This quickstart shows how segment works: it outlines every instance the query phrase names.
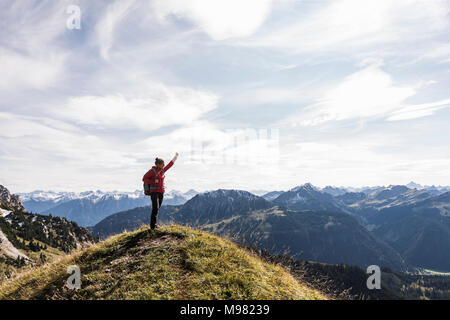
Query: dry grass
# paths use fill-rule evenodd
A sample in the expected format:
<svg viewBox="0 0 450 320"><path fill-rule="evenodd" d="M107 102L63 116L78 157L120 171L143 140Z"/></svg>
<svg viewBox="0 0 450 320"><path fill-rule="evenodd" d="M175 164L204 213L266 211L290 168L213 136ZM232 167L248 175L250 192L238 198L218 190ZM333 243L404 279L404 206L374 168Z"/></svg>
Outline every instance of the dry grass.
<svg viewBox="0 0 450 320"><path fill-rule="evenodd" d="M255 255L228 240L204 232L174 225L170 225L152 232L148 227L143 227L139 230L111 237L84 250L80 250L51 263L22 273L14 279L0 284L0 299L226 299L327 299L325 295L301 283L279 266L265 262ZM82 288L78 290L69 290L65 285L68 275L66 271L69 265L78 265L81 269Z"/></svg>

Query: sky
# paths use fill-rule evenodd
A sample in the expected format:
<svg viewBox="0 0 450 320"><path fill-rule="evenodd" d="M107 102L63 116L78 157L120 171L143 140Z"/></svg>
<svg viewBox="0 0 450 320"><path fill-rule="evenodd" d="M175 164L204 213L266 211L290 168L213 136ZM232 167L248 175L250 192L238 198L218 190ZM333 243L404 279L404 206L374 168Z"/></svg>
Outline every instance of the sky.
<svg viewBox="0 0 450 320"><path fill-rule="evenodd" d="M166 173L167 190L209 189L284 190L309 182L316 186L365 186L403 184L413 181L428 185L450 185L450 0L333 0L226 0L133 0L59 1L3 0L0 4L0 182L14 193L36 190L70 191L103 190L133 191L142 188L142 178L158 156L168 163L176 151L180 154L173 168Z"/></svg>

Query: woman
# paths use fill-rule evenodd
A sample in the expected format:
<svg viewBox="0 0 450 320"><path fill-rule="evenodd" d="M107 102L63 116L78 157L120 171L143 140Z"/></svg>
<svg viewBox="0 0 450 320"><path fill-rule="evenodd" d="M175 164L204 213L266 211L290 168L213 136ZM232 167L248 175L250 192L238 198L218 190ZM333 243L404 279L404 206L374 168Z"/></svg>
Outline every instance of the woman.
<svg viewBox="0 0 450 320"><path fill-rule="evenodd" d="M173 166L178 156L177 152L173 158L166 167L164 164L164 160L160 158L156 158L155 164L144 176L142 180L149 185L149 194L151 198L152 204L152 210L151 217L150 226L152 230L156 228L156 220L159 209L162 203L165 190L164 184L165 172Z"/></svg>

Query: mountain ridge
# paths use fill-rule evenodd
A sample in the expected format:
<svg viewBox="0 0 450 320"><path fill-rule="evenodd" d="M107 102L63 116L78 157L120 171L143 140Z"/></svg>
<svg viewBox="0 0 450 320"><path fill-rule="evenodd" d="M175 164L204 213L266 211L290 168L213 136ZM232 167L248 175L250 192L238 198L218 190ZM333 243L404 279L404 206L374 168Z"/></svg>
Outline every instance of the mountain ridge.
<svg viewBox="0 0 450 320"><path fill-rule="evenodd" d="M343 212L307 211L291 210L244 191L218 189L214 192L197 195L181 206L165 206L160 209L159 221L165 223L175 223L195 227L222 236L230 237L241 243L257 244L263 249L278 253L290 247L292 256L310 260L318 259L323 262L359 264L363 265L377 263L400 269L405 268L401 259L392 249L376 240L361 226L355 218ZM94 235L103 237L126 230L131 230L149 221L150 207L143 207L113 215L105 219L91 229ZM359 258L354 252L362 253ZM355 235L354 240L348 237Z"/></svg>

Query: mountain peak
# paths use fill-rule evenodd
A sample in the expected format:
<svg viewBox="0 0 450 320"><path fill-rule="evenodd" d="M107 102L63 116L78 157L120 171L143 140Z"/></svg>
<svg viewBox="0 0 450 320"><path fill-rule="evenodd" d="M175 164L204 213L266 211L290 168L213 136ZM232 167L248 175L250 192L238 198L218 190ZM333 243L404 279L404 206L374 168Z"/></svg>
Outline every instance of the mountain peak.
<svg viewBox="0 0 450 320"><path fill-rule="evenodd" d="M333 196L328 193L321 191L310 183L307 183L303 185L293 188L286 192L282 193L276 198L272 201L278 205L283 205L290 209L301 210L340 210L339 205L333 200Z"/></svg>
<svg viewBox="0 0 450 320"><path fill-rule="evenodd" d="M423 189L423 186L414 182L415 181L413 181L409 182L406 186L409 188L414 189Z"/></svg>
<svg viewBox="0 0 450 320"><path fill-rule="evenodd" d="M313 191L318 191L318 189L310 183L309 182L302 185L295 187L290 190L291 191L295 192L300 190Z"/></svg>
<svg viewBox="0 0 450 320"><path fill-rule="evenodd" d="M197 195L188 201L183 206L181 215L185 221L185 222L201 224L207 222L213 222L241 214L250 212L254 210L266 209L274 206L273 204L263 198L242 190L224 189L218 189L218 190L202 193Z"/></svg>
<svg viewBox="0 0 450 320"><path fill-rule="evenodd" d="M200 196L213 197L226 197L237 198L242 197L250 199L260 198L259 197L249 192L244 190L228 189L218 189L216 190L207 192L199 194Z"/></svg>
<svg viewBox="0 0 450 320"><path fill-rule="evenodd" d="M310 183L306 183L303 185L306 189L307 188L313 189L313 185Z"/></svg>

